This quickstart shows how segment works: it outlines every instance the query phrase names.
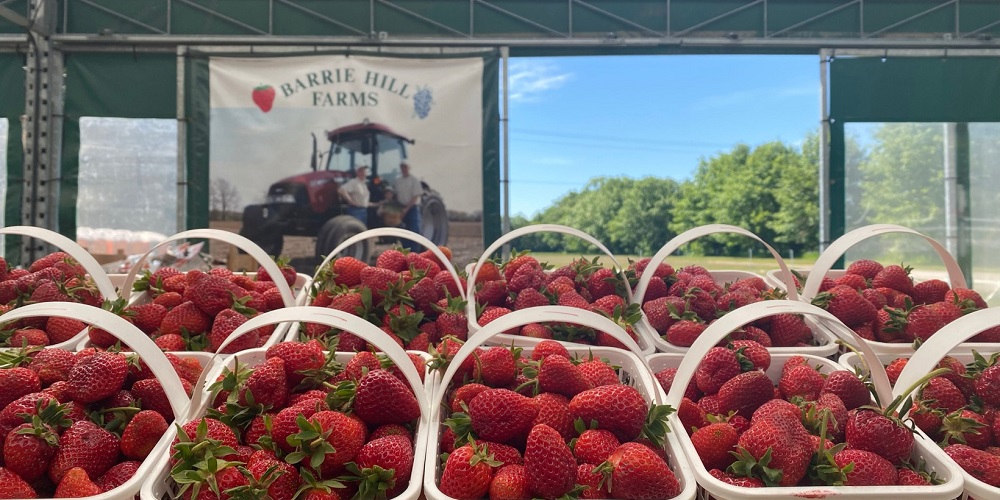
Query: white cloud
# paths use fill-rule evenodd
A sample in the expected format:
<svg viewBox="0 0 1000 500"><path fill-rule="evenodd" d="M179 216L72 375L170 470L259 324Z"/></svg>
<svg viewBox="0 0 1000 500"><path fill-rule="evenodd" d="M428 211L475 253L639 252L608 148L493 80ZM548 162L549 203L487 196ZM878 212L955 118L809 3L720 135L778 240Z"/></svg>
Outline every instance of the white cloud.
<svg viewBox="0 0 1000 500"><path fill-rule="evenodd" d="M573 77L572 73L563 72L553 63L543 60L520 60L509 63L509 98L513 101L531 102L538 99L541 93L560 88Z"/></svg>
<svg viewBox="0 0 1000 500"><path fill-rule="evenodd" d="M818 97L820 89L818 85L804 85L775 88L771 87L738 90L728 93L708 96L697 101L694 106L698 109L727 108L754 101L770 100L772 101L814 95Z"/></svg>

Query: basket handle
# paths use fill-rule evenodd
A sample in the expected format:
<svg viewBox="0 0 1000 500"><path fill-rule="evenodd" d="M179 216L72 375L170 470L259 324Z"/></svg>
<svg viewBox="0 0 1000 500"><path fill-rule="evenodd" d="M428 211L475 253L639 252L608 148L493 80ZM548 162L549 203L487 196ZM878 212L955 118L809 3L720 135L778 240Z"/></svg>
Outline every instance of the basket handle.
<svg viewBox="0 0 1000 500"><path fill-rule="evenodd" d="M148 336L131 323L114 314L99 308L70 302L53 302L27 305L10 311L2 315L3 322L32 317L52 316L76 319L107 331L133 349L142 359L160 382L175 416L180 417L187 412L189 401L178 376L170 362L162 351L150 340Z"/></svg>
<svg viewBox="0 0 1000 500"><path fill-rule="evenodd" d="M1000 325L1000 308L988 308L975 311L965 315L947 324L923 343L914 353L902 370L893 389L893 395L897 396L904 390L908 388L923 376L932 371L943 358L961 343L981 332L992 327ZM910 408L900 408L900 414L905 414Z"/></svg>
<svg viewBox="0 0 1000 500"><path fill-rule="evenodd" d="M431 241L418 233L398 228L385 227L368 230L350 237L339 245L327 255L318 267L316 273L313 277L314 283L319 273L319 270L323 268L337 255L350 246L365 240L385 236L402 238L411 240L423 246L432 252L445 267L460 290L464 289L463 285L454 266L441 250Z"/></svg>
<svg viewBox="0 0 1000 500"><path fill-rule="evenodd" d="M475 289L475 281L482 267L492 254L498 250L504 245L522 236L536 233L547 232L559 233L574 236L589 243L597 248L610 258L620 277L624 278L624 269L609 249L594 237L582 231L568 226L553 224L536 224L513 230L503 235L487 248L476 263L468 277L466 290L467 298L466 313L471 328L479 328L476 318ZM626 285L627 302L632 303L632 292Z"/></svg>
<svg viewBox="0 0 1000 500"><path fill-rule="evenodd" d="M733 330L758 319L778 314L801 314L813 316L820 320L839 337L857 346L866 360L875 360L871 365L871 374L875 389L880 401L890 401L891 389L887 374L869 344L830 313L820 308L804 302L789 300L767 300L742 307L736 312L723 316L711 324L698 338L685 355L667 395L666 404L678 408L688 385L693 378L696 369L709 350L714 347Z"/></svg>
<svg viewBox="0 0 1000 500"><path fill-rule="evenodd" d="M76 242L58 233L44 228L29 226L11 226L0 229L0 234L19 235L41 240L56 246L72 257L81 264L94 281L98 289L105 298L109 299L119 295L109 278L95 258Z"/></svg>
<svg viewBox="0 0 1000 500"><path fill-rule="evenodd" d="M764 245L775 259L781 271L781 278L787 289L787 294L790 300L797 300L798 296L791 273L781 256L774 248L754 233L736 226L721 224L709 224L690 229L676 236L664 245L651 259L650 263L644 270L637 284L634 294L635 302L641 304L649 284L654 276L657 266L681 246L704 236L729 233L746 236Z"/></svg>
<svg viewBox="0 0 1000 500"><path fill-rule="evenodd" d="M372 344L386 354L400 369L412 388L421 408L422 419L429 419L428 402L423 383L420 376L406 352L394 341L387 336L382 330L354 315L329 308L309 306L297 306L270 311L251 318L234 330L220 347L220 351L233 341L246 333L268 325L290 322L302 322L322 324L349 332ZM195 385L189 418L194 418L193 412L200 407L207 381L207 369L202 374ZM212 364L219 355L215 354L212 359Z"/></svg>
<svg viewBox="0 0 1000 500"><path fill-rule="evenodd" d="M481 345L490 339L510 329L532 323L547 322L567 322L589 327L608 333L621 342L641 361L644 371L643 375L649 378L651 370L641 348L621 327L604 316L582 309L564 306L538 306L515 311L495 319L468 338L450 362L440 381L438 390L434 397L432 408L436 413L441 404L449 384L454 377L462 363ZM659 391L652 391L655 403L661 403ZM645 382L652 383L651 378Z"/></svg>
<svg viewBox="0 0 1000 500"><path fill-rule="evenodd" d="M967 288L967 283L959 265L947 249L934 239L905 226L890 224L875 224L866 226L850 231L832 242L816 261L804 285L802 295L806 299L812 299L818 292L822 283L823 279L836 263L850 248L863 241L874 236L891 233L911 234L924 238L927 242L937 253L946 267L952 288Z"/></svg>
<svg viewBox="0 0 1000 500"><path fill-rule="evenodd" d="M158 249L170 243L187 239L204 238L223 242L235 246L244 251L256 260L260 266L264 268L270 276L278 289L285 307L291 307L295 305L295 299L290 288L284 279L279 279L282 275L280 270L272 258L265 253L261 248L250 240L240 235L231 232L213 229L194 229L174 234L155 246L147 252L133 265L125 279L121 289L121 297L128 300L132 291L132 286L146 260Z"/></svg>

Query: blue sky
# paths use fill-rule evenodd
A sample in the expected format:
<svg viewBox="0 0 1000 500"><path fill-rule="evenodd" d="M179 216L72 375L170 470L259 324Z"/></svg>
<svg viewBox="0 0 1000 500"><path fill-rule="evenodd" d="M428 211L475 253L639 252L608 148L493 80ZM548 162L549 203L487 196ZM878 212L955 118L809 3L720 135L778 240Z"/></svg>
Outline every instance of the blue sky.
<svg viewBox="0 0 1000 500"><path fill-rule="evenodd" d="M774 140L799 145L808 132L819 129L819 60L817 56L616 56L608 57L524 58L510 60L510 172L511 214L530 215L548 206L559 196L571 190L580 190L592 177L622 175L636 178L650 175L684 180L693 176L700 159L728 150L737 143L759 144Z"/></svg>

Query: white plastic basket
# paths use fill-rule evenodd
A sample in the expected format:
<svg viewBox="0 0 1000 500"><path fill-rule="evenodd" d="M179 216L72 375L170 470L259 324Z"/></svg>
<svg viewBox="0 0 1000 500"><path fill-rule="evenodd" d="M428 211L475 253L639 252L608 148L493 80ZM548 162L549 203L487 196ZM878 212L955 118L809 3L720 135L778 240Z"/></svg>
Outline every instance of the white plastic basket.
<svg viewBox="0 0 1000 500"><path fill-rule="evenodd" d="M406 352L378 328L353 315L332 309L307 306L300 306L271 311L251 319L241 326L223 343L223 347L243 334L260 327L273 324L302 322L319 323L351 332L372 344L386 354L400 369L413 390L421 409L421 415L413 442L414 452L413 468L407 489L394 499L407 500L418 498L421 490L427 439L431 412L428 406L429 393L434 391L436 377L425 375L427 383L421 382L420 376ZM262 364L265 360L266 347L241 352L226 358L210 370L205 370L195 386L190 409L181 420L181 424L200 418L206 413L211 400L207 382L215 380L224 368L233 368L236 362L250 366ZM141 499L162 500L170 491L172 482L169 478L170 468L169 444L141 491ZM338 361L348 361L355 353L337 353ZM176 436L176 425L167 430L171 440Z"/></svg>
<svg viewBox="0 0 1000 500"><path fill-rule="evenodd" d="M105 330L132 346L161 384L174 415L181 416L188 412L190 402L184 390L179 377L164 354L145 334L132 324L114 314L101 309L81 304L60 302L28 305L5 313L4 317L12 320L40 316L56 316L76 319ZM134 497L148 480L160 458L169 448L173 438L171 425L133 475L128 481L113 490L87 498L95 500L117 500Z"/></svg>
<svg viewBox="0 0 1000 500"><path fill-rule="evenodd" d="M931 439L918 432L912 457L924 460L928 469L936 473L944 484L929 486L834 487L830 486L743 488L727 484L711 476L702 463L687 433L679 432L678 437L701 489L701 499L710 496L732 500L823 498L835 497L865 499L875 498L901 500L926 499L953 499L960 495L963 485L962 472ZM856 334L824 310L806 303L788 300L760 302L743 307L735 314L726 315L715 322L701 335L682 360L666 398L666 404L678 407L698 365L710 349L730 332L748 322L776 314L802 314L814 316L844 339L858 339ZM883 365L873 362L870 371L875 390L881 401L890 401L892 393ZM877 357L868 345L863 344L858 347L864 355L872 359ZM678 429L682 424L674 413L671 417L671 426ZM780 365L774 372L769 369L768 375L780 374ZM830 369L832 362L823 362L824 369Z"/></svg>
<svg viewBox="0 0 1000 500"><path fill-rule="evenodd" d="M867 226L848 232L833 242L820 256L809 272L800 297L804 302L810 302L818 293L824 277L828 276L835 279L845 274L845 270L831 270L832 266L852 247L869 238L885 234L911 234L923 238L937 254L946 268L949 284L954 288L967 288L967 283L958 263L945 247L935 240L912 229L903 226L888 224L876 224ZM877 354L912 355L913 349L911 343L890 343L867 340ZM963 350L975 349L993 352L1000 351L1000 343L970 343L955 346Z"/></svg>
<svg viewBox="0 0 1000 500"><path fill-rule="evenodd" d="M932 371L946 354L953 356L964 362L971 361L971 349L975 349L986 356L998 351L981 347L985 344L968 344L964 341L985 330L1000 324L1000 309L993 308L974 311L948 324L922 344L918 350L914 352L900 374L895 387L897 393L912 385L923 376ZM963 472L965 480L965 498L973 497L981 500L985 499L1000 498L1000 488L989 485ZM900 409L902 414L910 409Z"/></svg>
<svg viewBox="0 0 1000 500"><path fill-rule="evenodd" d="M0 235L15 235L33 238L44 241L55 246L75 259L86 271L88 275L94 282L101 294L107 299L114 299L117 295L117 291L112 281L94 257L74 241L60 234L47 229L29 226L11 226L0 229ZM74 337L64 342L53 344L46 347L59 348L72 351L81 340L86 337L86 328Z"/></svg>
<svg viewBox="0 0 1000 500"><path fill-rule="evenodd" d="M746 236L764 245L770 252L784 275L786 284L793 283L792 277L784 261L772 247L752 232L735 226L719 224L712 224L697 227L681 233L668 242L653 256L640 277L634 292L634 300L641 304L658 265L683 245L702 237L714 234L730 233ZM771 347L767 350L774 354L810 354L824 357L834 354L837 350L834 337L827 331L818 327L811 318L807 318L806 323L810 328L818 345L809 347ZM687 352L689 348L674 345L664 339L650 324L644 311L635 328L641 332L643 337L650 339L658 352L679 353ZM754 273L737 271L710 271L716 282L721 284L741 278L754 277L764 278ZM785 289L790 300L798 300L798 295L794 287L786 285Z"/></svg>
<svg viewBox="0 0 1000 500"><path fill-rule="evenodd" d="M468 320L470 336L482 328L479 324L476 312L475 289L475 281L483 266L493 253L499 250L505 245L518 238L526 235L545 232L561 233L579 238L596 247L608 257L613 265L612 270L626 283L625 270L607 247L591 235L577 229L566 226L553 224L537 224L520 228L506 233L488 247L469 271L466 286L466 315ZM513 339L524 340L524 345L536 345L540 340L516 335L500 334L490 340L491 343L509 344ZM638 328L634 327L638 338L637 342L644 354L651 354L655 350L653 344ZM631 287L625 286L626 304L634 303ZM568 342L559 342L568 348L587 344Z"/></svg>
<svg viewBox="0 0 1000 500"><path fill-rule="evenodd" d="M442 470L440 462L440 435L443 431L442 404L450 383L464 360L474 353L477 348L508 329L539 322L566 322L586 326L608 332L628 347L629 351L614 348L577 345L566 346L570 354L588 355L592 352L595 357L606 358L620 368L620 380L640 390L647 402L661 404L662 396L637 343L612 321L595 313L576 308L561 306L542 306L519 310L503 316L485 326L469 338L450 362L447 369L437 383L437 388L431 400L433 414L427 444L427 450L424 495L431 500L444 500L450 498L441 492L437 485ZM676 437L679 432L669 432L666 437L666 447L671 467L679 482L682 491L675 499L693 499L696 491L695 481L685 459L679 455L680 448ZM524 354L530 355L535 344L524 343ZM513 336L513 344L518 345L523 337Z"/></svg>
<svg viewBox="0 0 1000 500"><path fill-rule="evenodd" d="M299 274L294 285L296 294L281 277L281 271L272 259L258 246L250 240L235 233L213 229L195 229L174 234L158 244L141 257L123 278L114 275L115 279L121 279L120 296L131 305L145 304L152 301L148 294L140 293L133 295L132 287L143 267L146 260L160 248L176 241L200 238L224 242L237 247L253 257L267 272L272 278L281 295L285 307L293 307L304 301L307 291L305 287L309 277ZM277 327L264 347L270 347L287 337L287 325ZM77 341L76 349L81 350L91 346L89 336L85 334ZM172 352L177 355L185 351ZM257 273L247 273L249 277Z"/></svg>

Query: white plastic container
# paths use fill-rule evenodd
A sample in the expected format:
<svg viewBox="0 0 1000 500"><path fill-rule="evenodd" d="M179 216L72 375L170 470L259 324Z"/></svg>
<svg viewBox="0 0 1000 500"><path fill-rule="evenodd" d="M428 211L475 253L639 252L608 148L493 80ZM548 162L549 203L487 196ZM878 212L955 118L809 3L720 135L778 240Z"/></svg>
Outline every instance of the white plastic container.
<svg viewBox="0 0 1000 500"><path fill-rule="evenodd" d="M506 233L489 246L469 271L465 289L466 293L466 315L468 320L470 336L482 328L479 324L476 312L475 289L475 282L482 267L492 254L499 250L505 245L520 237L531 234L547 232L564 234L576 237L589 243L605 254L610 260L613 266L612 270L617 274L618 278L628 283L624 273L626 268L621 265L609 249L594 237L584 232L571 227L553 224L537 224L520 228ZM513 340L524 341L524 345L536 345L541 340L515 335L499 334L489 342L507 344ZM651 354L655 349L650 339L634 326L638 338L637 342L644 354ZM626 304L634 303L632 290L626 286ZM577 347L585 344L566 342L559 342L568 347Z"/></svg>
<svg viewBox="0 0 1000 500"><path fill-rule="evenodd" d="M928 486L883 486L879 487L827 486L743 488L727 484L711 476L702 463L687 433L676 433L701 489L700 498L712 497L730 500L825 498L836 497L841 498L898 500L931 499L947 500L960 496L963 486L962 471L934 442L918 431L912 458L926 461L926 467L937 474L944 484ZM828 325L829 329L845 339L856 339L856 334L827 312L809 304L789 300L779 301L765 301L749 305L716 321L701 335L682 360L665 402L674 407L678 407L698 365L710 349L730 332L748 322L776 314L804 314L813 316ZM871 368L871 377L880 401L892 400L892 392L883 366L875 362ZM858 347L868 357L873 359L877 357L868 345L863 344ZM672 428L680 428L681 422L677 415L670 416ZM776 369L767 371L774 381L775 374L780 378L781 364ZM832 362L824 362L822 370L835 369ZM782 358L786 358L772 357L772 367ZM657 362L666 366L669 359Z"/></svg>
<svg viewBox="0 0 1000 500"><path fill-rule="evenodd" d="M434 391L436 377L426 374L427 384L421 382L420 376L406 352L376 327L353 315L332 309L306 306L301 306L271 311L251 319L242 325L223 343L223 347L243 334L260 327L273 324L301 322L319 323L349 331L374 345L388 356L400 369L413 390L421 409L421 415L413 442L414 452L413 468L407 489L394 499L409 500L418 498L421 490L431 410L428 405L429 394ZM233 368L236 362L250 366L261 365L265 360L266 348L258 348L239 352L224 359L210 370L205 370L195 387L190 408L178 421L181 425L204 416L211 400L207 382L217 379L224 367ZM173 483L170 479L169 444L176 435L176 426L172 426L167 432L171 439L141 490L141 498L145 500L160 500L171 497ZM338 361L348 361L355 353L337 353Z"/></svg>
<svg viewBox="0 0 1000 500"><path fill-rule="evenodd" d="M719 224L712 224L694 228L679 234L668 242L653 256L640 277L634 292L634 302L641 304L658 265L683 245L702 237L714 234L732 233L748 237L764 245L774 258L785 278L784 283L793 283L791 275L784 261L772 247L752 232L735 226ZM812 331L817 345L809 347L771 347L767 350L773 354L808 354L824 357L834 354L837 350L833 335L818 326L812 319L807 317L806 323ZM643 337L650 339L658 352L679 353L687 352L689 348L674 345L667 341L651 326L644 311L635 328L641 332ZM753 273L741 271L715 271L709 270L716 282L722 284L742 278L763 277ZM789 300L798 300L798 294L793 286L785 286Z"/></svg>
<svg viewBox="0 0 1000 500"><path fill-rule="evenodd" d="M1000 308L978 310L968 314L950 323L926 341L921 346L911 357L900 374L896 384L896 393L900 392L934 369L946 353L957 358L963 362L969 362L972 358L970 345L986 357L998 350L982 348L983 344L968 344L963 342L976 334L1000 324ZM989 485L963 472L965 480L965 498L973 497L980 500L1000 498L1000 488ZM904 413L910 409L909 408L899 410Z"/></svg>
<svg viewBox="0 0 1000 500"><path fill-rule="evenodd" d="M11 226L0 229L0 235L16 235L38 239L55 246L75 259L86 271L88 275L94 282L99 291L104 298L113 300L117 295L117 291L112 281L94 257L78 244L72 240L60 234L47 229L29 226ZM72 351L82 339L86 338L86 328L74 337L64 342L47 346L48 347L59 348Z"/></svg>
<svg viewBox="0 0 1000 500"><path fill-rule="evenodd" d="M820 256L809 272L800 297L803 302L810 302L818 293L824 277L828 276L835 279L845 274L845 270L831 270L832 266L852 247L867 239L884 234L911 234L923 238L937 254L946 268L949 284L954 288L967 288L967 283L958 263L945 247L935 240L912 229L903 226L887 224L876 224L867 226L848 232L833 242ZM868 340L867 342L877 354L908 355L914 353L911 343L888 343ZM1000 343L967 342L957 346L961 351L974 349L993 352L1000 351Z"/></svg>
<svg viewBox="0 0 1000 500"><path fill-rule="evenodd" d="M41 316L54 316L72 318L106 330L133 348L160 382L173 412L175 416L185 415L188 411L190 402L184 390L179 377L166 357L144 333L130 323L116 315L98 308L74 303L59 302L35 304L16 309L4 314L5 319L13 320ZM140 487L149 483L149 477L160 462L161 457L169 448L174 436L172 424L131 478L119 487L104 493L86 498L94 500L118 500L132 497L139 493Z"/></svg>
<svg viewBox="0 0 1000 500"><path fill-rule="evenodd" d="M649 403L662 404L662 396L637 343L612 321L595 313L576 308L561 306L541 306L512 312L490 323L471 336L456 354L439 381L431 402L433 413L427 445L427 450L424 495L431 500L444 500L450 498L442 493L437 485L442 469L440 462L440 435L444 428L442 406L449 385L462 363L480 346L508 329L538 322L566 322L586 326L608 332L628 347L629 351L614 348L577 345L566 346L570 354L588 355L592 353L597 357L606 358L618 367L621 381L638 389ZM681 492L676 499L694 499L696 488L694 478L688 467L687 460L679 455L680 449L676 431L666 434L666 448L670 460L669 464L680 484ZM519 343L522 337L514 336L513 344L524 346L524 354L529 356L535 344ZM680 429L672 422L672 429Z"/></svg>
<svg viewBox="0 0 1000 500"><path fill-rule="evenodd" d="M126 275L110 275L116 280L120 280L120 297L126 300L131 306L153 301L146 292L133 295L132 287L148 258L161 247L177 241L201 238L224 242L237 247L251 256L268 272L280 292L285 307L293 307L304 301L307 294L306 284L308 280L307 276L298 274L294 287L298 292L294 292L281 277L281 271L272 259L258 246L248 239L235 233L213 229L196 229L175 234L160 242L141 257ZM283 340L287 335L287 325L276 329L264 347L269 347ZM80 350L91 346L88 335L84 334L76 343L76 349ZM252 278L257 273L247 273ZM185 351L172 352L179 354Z"/></svg>

